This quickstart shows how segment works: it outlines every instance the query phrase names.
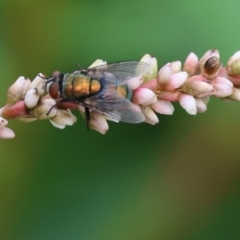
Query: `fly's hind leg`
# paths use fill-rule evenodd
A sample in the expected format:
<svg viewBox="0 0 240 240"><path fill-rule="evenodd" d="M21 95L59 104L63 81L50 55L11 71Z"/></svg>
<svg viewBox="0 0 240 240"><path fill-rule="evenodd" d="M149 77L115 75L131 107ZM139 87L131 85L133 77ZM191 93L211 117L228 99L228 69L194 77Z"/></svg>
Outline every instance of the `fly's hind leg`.
<svg viewBox="0 0 240 240"><path fill-rule="evenodd" d="M89 127L90 115L89 108L87 107L85 107L86 120L87 128L88 132L90 130Z"/></svg>

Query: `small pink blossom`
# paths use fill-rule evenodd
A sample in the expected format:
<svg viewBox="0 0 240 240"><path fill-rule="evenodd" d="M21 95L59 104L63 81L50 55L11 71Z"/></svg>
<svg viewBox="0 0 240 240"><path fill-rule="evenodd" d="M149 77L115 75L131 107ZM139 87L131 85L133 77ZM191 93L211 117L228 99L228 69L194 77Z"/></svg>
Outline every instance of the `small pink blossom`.
<svg viewBox="0 0 240 240"><path fill-rule="evenodd" d="M203 100L199 98L195 98L197 108L197 112L202 113L206 111L207 109L207 107Z"/></svg>
<svg viewBox="0 0 240 240"><path fill-rule="evenodd" d="M193 96L186 94L181 94L179 101L180 105L191 115L196 115L197 113L197 106L195 98Z"/></svg>
<svg viewBox="0 0 240 240"><path fill-rule="evenodd" d="M150 124L153 125L157 124L159 121L159 120L157 116L153 110L148 106L143 106L142 110L145 116L145 122Z"/></svg>
<svg viewBox="0 0 240 240"><path fill-rule="evenodd" d="M213 87L215 91L214 96L221 98L226 97L230 95L234 92L234 88L229 86L228 84L218 83L214 84L213 83Z"/></svg>
<svg viewBox="0 0 240 240"><path fill-rule="evenodd" d="M1 117L0 118L0 138L7 139L11 139L15 137L15 135L13 131L9 128L6 127L6 126L8 123L9 122L5 119Z"/></svg>
<svg viewBox="0 0 240 240"><path fill-rule="evenodd" d="M172 64L168 63L162 67L159 71L157 77L157 81L160 87L161 88L165 88L165 86L169 83L171 75L172 75L172 70L171 65Z"/></svg>
<svg viewBox="0 0 240 240"><path fill-rule="evenodd" d="M166 85L165 89L169 91L172 91L178 88L183 85L183 83L187 80L188 76L187 72L177 72L179 73L172 74L169 81Z"/></svg>
<svg viewBox="0 0 240 240"><path fill-rule="evenodd" d="M186 59L184 64L183 71L186 71L189 75L190 76L191 76L196 73L196 72L198 68L198 58L196 54L192 52L188 55L187 59Z"/></svg>
<svg viewBox="0 0 240 240"><path fill-rule="evenodd" d="M172 104L168 101L162 100L158 100L158 101L150 105L151 108L155 111L161 114L170 115L172 115L174 111L174 108Z"/></svg>
<svg viewBox="0 0 240 240"><path fill-rule="evenodd" d="M149 105L157 101L157 98L155 93L150 90L146 88L138 88L138 89L134 91L133 99L132 100L135 104L144 105Z"/></svg>
<svg viewBox="0 0 240 240"><path fill-rule="evenodd" d="M7 94L7 104L9 105L13 105L18 102L18 101L23 99L26 93L29 88L31 81L28 79L22 76L21 75L9 88Z"/></svg>
<svg viewBox="0 0 240 240"><path fill-rule="evenodd" d="M186 93L196 97L202 97L210 95L212 95L213 91L213 86L205 82L201 81L188 81L183 87L183 91Z"/></svg>
<svg viewBox="0 0 240 240"><path fill-rule="evenodd" d="M148 75L143 76L145 81L145 82L152 79L156 77L158 70L157 59L153 56L149 54L145 54L140 60L140 62L143 62L148 64L149 68L147 73L144 73Z"/></svg>
<svg viewBox="0 0 240 240"><path fill-rule="evenodd" d="M143 83L143 78L142 76L138 77L140 76L136 77L135 77L131 79L129 79L127 85L128 85L130 89L135 90Z"/></svg>
<svg viewBox="0 0 240 240"><path fill-rule="evenodd" d="M39 100L40 96L38 93L38 92L37 88L31 88L31 89L27 91L26 96L25 94L24 102L27 108L30 109L36 107L37 104Z"/></svg>
<svg viewBox="0 0 240 240"><path fill-rule="evenodd" d="M90 113L90 116L89 127L101 133L101 134L105 134L109 128L108 124L104 115L95 111L94 111Z"/></svg>

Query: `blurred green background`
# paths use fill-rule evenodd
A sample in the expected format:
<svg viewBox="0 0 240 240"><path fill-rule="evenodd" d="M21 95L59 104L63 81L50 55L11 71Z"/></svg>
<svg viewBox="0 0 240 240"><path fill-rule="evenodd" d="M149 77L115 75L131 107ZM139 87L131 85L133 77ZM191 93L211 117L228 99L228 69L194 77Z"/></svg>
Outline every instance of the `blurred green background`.
<svg viewBox="0 0 240 240"><path fill-rule="evenodd" d="M9 125L17 135L14 140L0 140L0 240L7 240L135 240L177 240L240 239L240 154L239 150L240 126L240 103L226 103L212 98L206 113L190 116L176 104L174 116L159 116L161 122L155 126L144 124L134 125L110 123L110 130L104 136L94 131L87 132L85 123L77 112L78 122L74 126L61 130L55 128L47 121L38 121L27 124L11 120ZM207 50L214 47L220 50L222 63L226 64L229 57L240 48L239 20L239 0L220 1L162 0L135 1L85 0L62 0L42 1L0 0L0 20L1 106L5 103L7 89L21 74L32 79L40 72L50 75L53 71L58 70L65 72L74 70L77 62L85 68L98 58L111 62L125 60L138 60L146 53L152 54L158 59L159 67L170 61L179 60L183 61L192 50L200 57Z"/></svg>

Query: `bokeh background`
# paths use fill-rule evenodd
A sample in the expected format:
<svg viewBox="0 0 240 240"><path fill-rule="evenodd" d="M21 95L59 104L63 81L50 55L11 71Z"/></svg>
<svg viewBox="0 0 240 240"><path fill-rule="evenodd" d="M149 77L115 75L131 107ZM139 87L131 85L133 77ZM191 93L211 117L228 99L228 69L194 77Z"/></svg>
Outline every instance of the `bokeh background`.
<svg viewBox="0 0 240 240"><path fill-rule="evenodd" d="M7 240L136 240L177 240L240 239L240 107L240 103L227 103L212 98L207 113L190 116L176 104L174 116L159 116L161 122L155 126L144 124L134 125L110 123L110 130L104 136L94 131L87 132L85 122L77 112L78 122L74 126L61 130L55 128L47 121L38 121L28 124L11 120L9 125L17 135L14 140L0 140L0 240ZM76 62L85 68L98 58L111 62L126 60L138 60L146 53L151 53L158 59L159 67L170 61L179 60L183 61L192 50L200 57L209 48L218 48L221 54L221 60L225 64L231 55L240 48L239 20L239 0L220 1L184 0L113 1L109 0L53 0L49 1L15 0L0 0L0 25L1 107L5 102L7 89L18 77L23 75L32 79L40 72L50 75L55 70L66 72L76 69Z"/></svg>

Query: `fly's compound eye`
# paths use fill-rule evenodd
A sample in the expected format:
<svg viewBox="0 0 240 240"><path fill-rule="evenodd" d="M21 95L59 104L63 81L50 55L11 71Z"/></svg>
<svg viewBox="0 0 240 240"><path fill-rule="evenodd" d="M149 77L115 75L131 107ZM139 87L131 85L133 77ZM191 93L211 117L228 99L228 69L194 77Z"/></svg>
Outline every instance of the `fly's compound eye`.
<svg viewBox="0 0 240 240"><path fill-rule="evenodd" d="M51 82L48 89L49 94L53 99L57 99L58 98L60 94L59 87L59 83L57 82Z"/></svg>

